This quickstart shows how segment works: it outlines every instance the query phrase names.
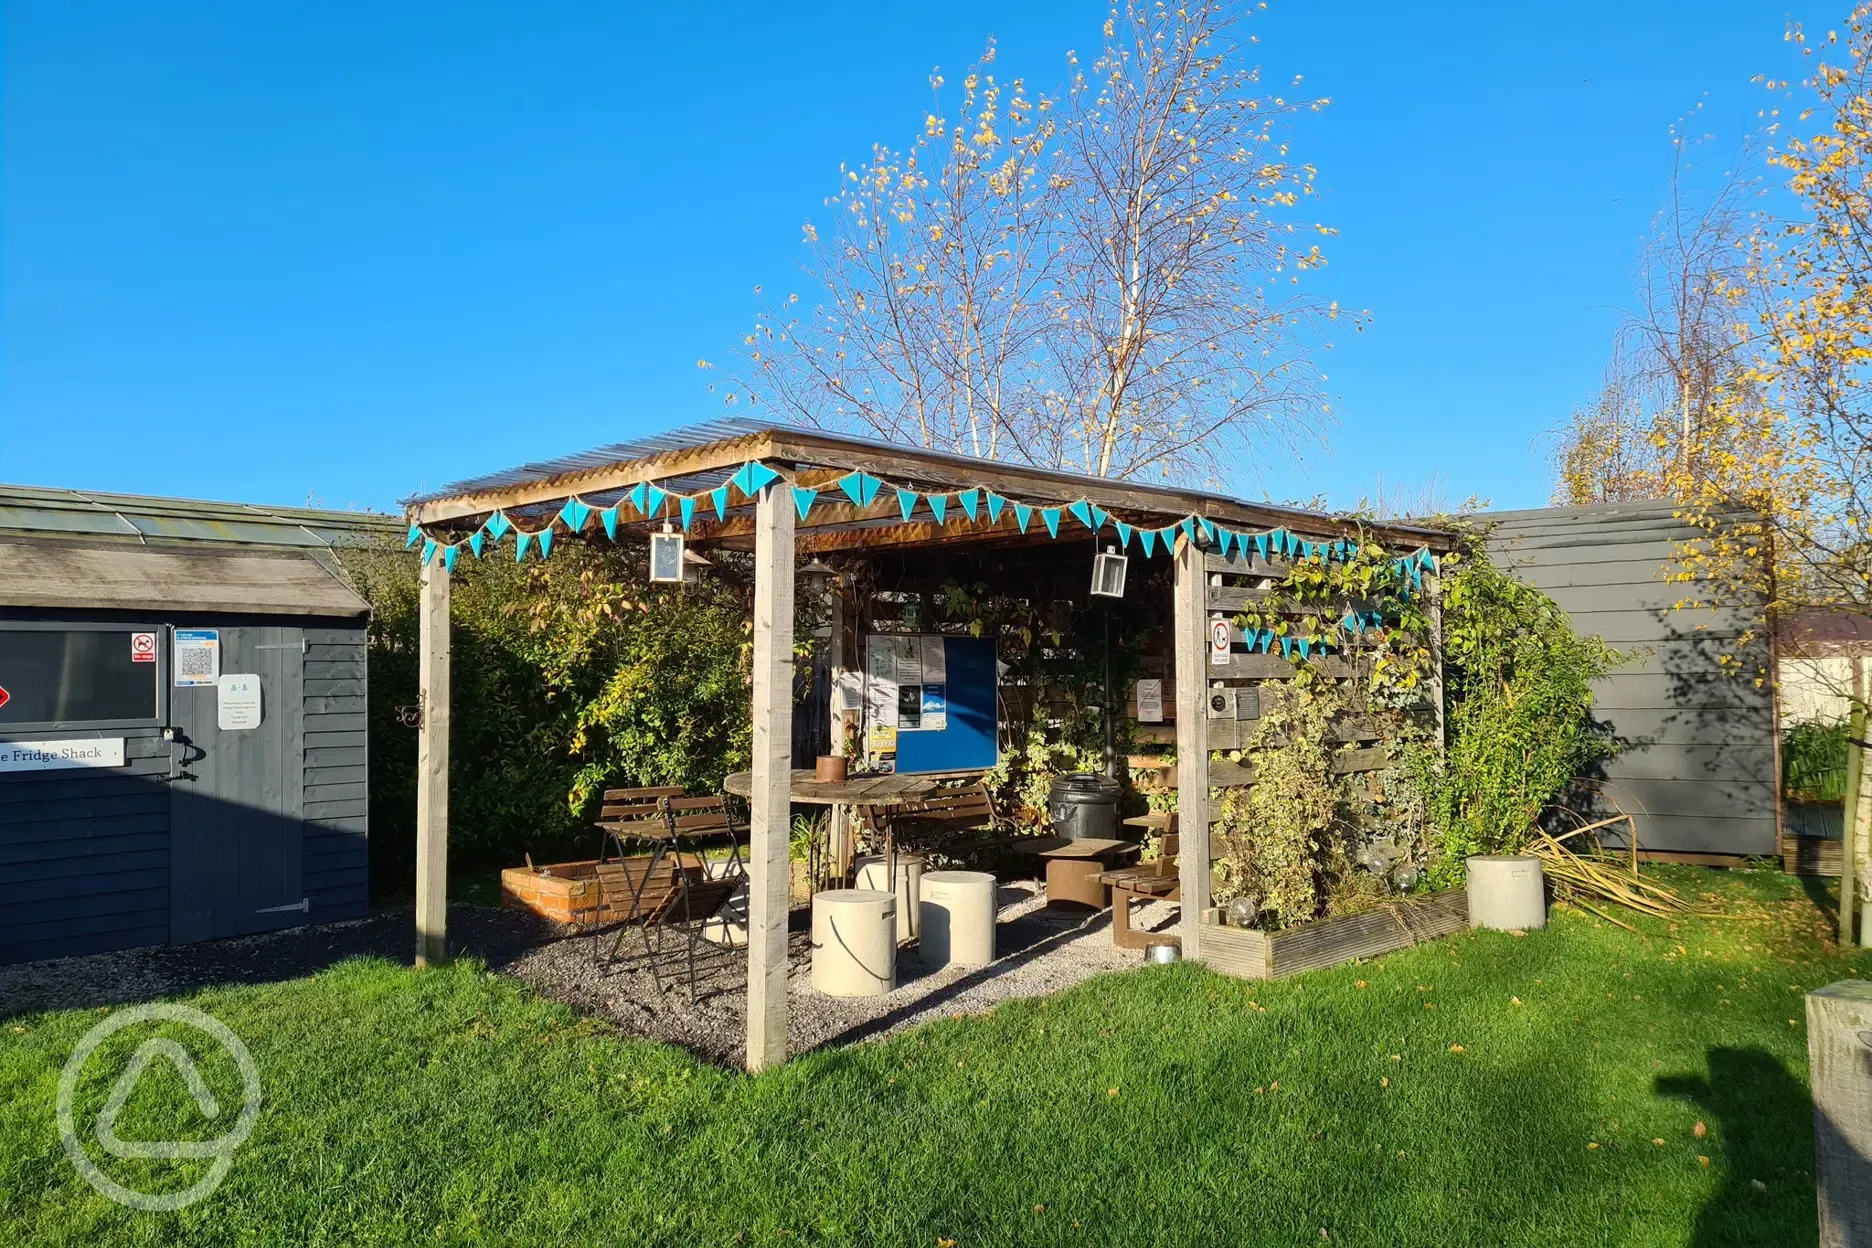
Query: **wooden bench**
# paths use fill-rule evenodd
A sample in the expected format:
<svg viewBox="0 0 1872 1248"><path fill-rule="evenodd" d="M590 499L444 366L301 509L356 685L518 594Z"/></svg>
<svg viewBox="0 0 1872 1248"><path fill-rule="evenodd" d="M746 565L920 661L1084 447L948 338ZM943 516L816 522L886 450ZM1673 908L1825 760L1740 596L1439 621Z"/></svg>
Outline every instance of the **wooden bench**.
<svg viewBox="0 0 1872 1248"><path fill-rule="evenodd" d="M1180 885L1176 860L1179 848L1179 838L1175 832L1166 831L1161 839L1159 858L1106 872L1100 876L1100 881L1111 888L1112 929L1115 946L1122 948L1141 949L1164 939L1132 928L1130 908L1134 901L1168 900L1180 902ZM1175 827L1173 815L1167 826Z"/></svg>
<svg viewBox="0 0 1872 1248"><path fill-rule="evenodd" d="M909 800L890 808L887 831L895 849L948 852L976 841L991 839L995 826L995 812L991 795L985 783L977 782L960 788L939 790L924 797ZM972 832L987 832L991 837L969 838Z"/></svg>

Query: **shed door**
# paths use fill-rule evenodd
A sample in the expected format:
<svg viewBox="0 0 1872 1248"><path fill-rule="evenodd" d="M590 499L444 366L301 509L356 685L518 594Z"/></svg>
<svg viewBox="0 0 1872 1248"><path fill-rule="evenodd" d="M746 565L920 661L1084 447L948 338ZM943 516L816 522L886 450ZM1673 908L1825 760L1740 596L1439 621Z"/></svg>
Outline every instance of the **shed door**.
<svg viewBox="0 0 1872 1248"><path fill-rule="evenodd" d="M302 782L303 634L298 628L241 626L218 628L221 675L259 675L261 695L260 720L256 727L220 728L220 686L173 687L171 719L178 736L172 747L171 941L180 943L268 931L305 922L307 913L303 874Z"/></svg>

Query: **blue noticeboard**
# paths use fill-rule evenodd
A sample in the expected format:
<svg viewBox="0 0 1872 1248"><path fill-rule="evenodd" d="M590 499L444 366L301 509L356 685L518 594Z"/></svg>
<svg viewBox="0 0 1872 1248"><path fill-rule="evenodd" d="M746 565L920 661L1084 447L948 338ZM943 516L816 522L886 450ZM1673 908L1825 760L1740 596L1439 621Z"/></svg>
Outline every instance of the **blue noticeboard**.
<svg viewBox="0 0 1872 1248"><path fill-rule="evenodd" d="M992 768L998 757L997 726L997 673L993 641L984 639L944 638L946 677L940 697L947 707L931 707L926 694L923 709L927 713L942 708L947 724L942 730L910 730L897 733L896 770L899 774Z"/></svg>

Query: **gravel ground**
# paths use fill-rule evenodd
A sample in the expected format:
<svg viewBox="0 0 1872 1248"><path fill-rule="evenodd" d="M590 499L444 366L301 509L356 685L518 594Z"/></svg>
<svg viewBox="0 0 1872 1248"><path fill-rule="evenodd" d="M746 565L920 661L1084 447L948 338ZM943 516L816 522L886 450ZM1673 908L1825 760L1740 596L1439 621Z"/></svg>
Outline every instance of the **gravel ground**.
<svg viewBox="0 0 1872 1248"><path fill-rule="evenodd" d="M1003 999L1050 994L1102 972L1139 965L1141 954L1112 946L1108 914L1059 914L1046 909L1032 882L1013 882L1000 888L996 962L985 968L925 971L912 949L899 954L897 989L881 998L829 998L810 989L809 915L797 910L790 939L789 1046L793 1052L878 1038L939 1018L985 1011ZM745 953L708 946L698 966L698 992L692 1005L682 974L680 941L671 938L664 946L662 989L647 968L595 962L592 937L565 937L555 926L524 912L460 904L449 907L450 941L453 951L482 958L492 968L520 979L542 994L614 1023L626 1033L680 1045L711 1061L739 1065L744 1051ZM413 908L401 905L359 920L186 946L164 946L0 967L0 1018L46 1010L119 1005L181 994L216 984L270 982L306 976L345 958L370 955L407 963L414 945ZM1168 923L1176 913L1169 903L1153 903L1135 917L1146 928ZM626 937L625 953L642 950L635 932Z"/></svg>

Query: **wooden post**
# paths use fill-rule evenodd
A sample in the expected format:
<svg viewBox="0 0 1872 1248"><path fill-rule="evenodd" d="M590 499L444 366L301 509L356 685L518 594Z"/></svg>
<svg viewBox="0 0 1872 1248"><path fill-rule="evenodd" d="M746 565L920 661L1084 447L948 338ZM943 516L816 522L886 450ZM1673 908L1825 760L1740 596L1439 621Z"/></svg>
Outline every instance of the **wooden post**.
<svg viewBox="0 0 1872 1248"><path fill-rule="evenodd" d="M1858 943L1858 930L1853 921L1857 895L1857 863L1861 804L1865 785L1864 768L1864 749L1857 743L1866 739L1867 719L1866 705L1855 696L1848 721L1845 788L1842 806L1842 845L1839 911L1839 942L1842 947L1855 947Z"/></svg>
<svg viewBox="0 0 1872 1248"><path fill-rule="evenodd" d="M1187 539L1180 539L1174 562L1174 644L1178 789L1179 879L1181 906L1179 929L1183 956L1194 961L1202 957L1201 919L1210 904L1211 890L1208 719L1206 706L1209 638L1206 604L1206 570L1204 553Z"/></svg>
<svg viewBox="0 0 1872 1248"><path fill-rule="evenodd" d="M752 702L752 763L746 1067L757 1072L784 1062L787 1052L787 951L790 785L792 724L795 521L794 505L783 481L766 490L757 500L755 525Z"/></svg>
<svg viewBox="0 0 1872 1248"><path fill-rule="evenodd" d="M1872 983L1862 980L1843 980L1806 994L1811 1093L1813 1098L1819 1228L1821 1248L1845 1248L1872 1243Z"/></svg>
<svg viewBox="0 0 1872 1248"><path fill-rule="evenodd" d="M450 576L439 558L423 566L420 577L419 628L419 705L421 709L417 767L417 827L416 965L421 968L446 957L449 732L450 728Z"/></svg>

